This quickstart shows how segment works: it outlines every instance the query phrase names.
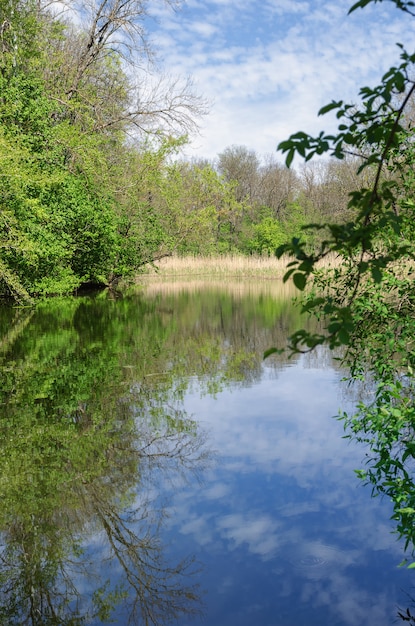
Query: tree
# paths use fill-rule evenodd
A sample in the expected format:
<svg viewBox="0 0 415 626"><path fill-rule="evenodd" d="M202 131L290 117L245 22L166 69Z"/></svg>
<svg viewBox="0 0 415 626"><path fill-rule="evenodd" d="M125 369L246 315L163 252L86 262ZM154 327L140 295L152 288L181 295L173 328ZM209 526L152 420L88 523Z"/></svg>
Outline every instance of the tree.
<svg viewBox="0 0 415 626"><path fill-rule="evenodd" d="M179 253L210 254L216 251L219 215L224 201L224 194L227 186L209 163L197 163L177 162L170 164L165 173L163 200L166 225L174 243L174 251Z"/></svg>
<svg viewBox="0 0 415 626"><path fill-rule="evenodd" d="M58 11L63 3L14 1L0 3L0 244L2 251L0 266L0 294L25 303L37 296L72 292L84 283L113 286L122 278L129 278L144 265L173 248L165 227L166 216L156 212L148 198L162 182L167 152L175 150L184 140L184 134L195 129L197 116L205 111L203 100L194 94L190 81L165 78L151 65L152 53L146 41L145 20L148 16L148 3L144 0L101 0L78 4L68 0L66 8L82 13L82 27L64 19ZM135 77L129 71L133 64Z"/></svg>
<svg viewBox="0 0 415 626"><path fill-rule="evenodd" d="M173 373L160 383L148 375L158 357L164 364L168 359L162 348L170 334L151 305L137 298L120 300L115 309L107 298L48 299L36 308L3 309L0 344L1 399L3 408L1 424L0 465L2 472L0 526L2 549L0 557L0 623L5 624L52 624L69 625L108 621L116 605L121 602L131 622L159 624L199 610L199 593L191 579L194 572L191 555L176 561L166 556L160 532L165 514L165 499L155 502L156 481L165 476L179 475L184 469L196 471L206 457L204 439L195 422L186 415L172 390ZM105 549L92 559L88 547L99 535ZM108 564L117 563L117 575ZM135 361L137 367L124 366ZM101 567L104 558L108 567Z"/></svg>
<svg viewBox="0 0 415 626"><path fill-rule="evenodd" d="M47 68L48 85L52 91L59 85L57 96L66 105L69 115L75 116L85 111L95 120L90 130L101 132L123 128L134 134L161 132L176 136L194 132L197 128L196 119L207 112L206 102L194 92L191 79L182 79L165 75L158 71L147 37L145 21L150 18L148 0L90 0L80 3L68 0L67 7L82 17L82 27L77 29L73 23L62 24L64 35L55 29L55 37L49 37L49 50L54 58ZM129 66L135 76L126 80L126 73ZM177 6L177 0L165 0L166 5ZM46 3L46 12L50 10L50 3Z"/></svg>
<svg viewBox="0 0 415 626"><path fill-rule="evenodd" d="M256 197L259 179L258 173L260 162L255 152L246 148L245 146L238 146L234 145L225 149L218 157L218 170L228 182L233 181L236 185L235 193L236 195L236 200L240 202L245 200L252 204Z"/></svg>
<svg viewBox="0 0 415 626"><path fill-rule="evenodd" d="M272 217L265 217L262 221L254 226L254 236L250 246L252 250L260 254L266 253L269 255L274 254L276 250L286 239L286 234L280 222Z"/></svg>
<svg viewBox="0 0 415 626"><path fill-rule="evenodd" d="M259 205L268 207L272 213L272 217L281 220L284 218L287 205L294 200L299 190L299 182L297 174L292 170L286 168L274 159L272 155L265 157L265 162L259 169L259 181L256 201Z"/></svg>
<svg viewBox="0 0 415 626"><path fill-rule="evenodd" d="M316 155L330 155L339 161L351 156L356 164L358 186L349 194L347 221L324 222L307 226L308 230L322 232L321 245L317 251L307 252L303 241L299 237L280 247L278 254L289 253L295 258L289 265L285 278L291 277L298 288L303 291L311 277L314 286L303 302L303 311L324 319L325 331L313 334L300 329L289 338L292 352L308 351L325 342L332 348L341 348L343 364L349 368L351 381L369 381L374 400L370 395L358 404L356 415L343 415L349 435L371 446L366 468L357 474L373 485L374 491L386 494L393 502L397 531L413 554L415 546L415 487L412 470L415 453L413 438L415 423L415 350L413 340L415 329L415 301L413 293L413 262L415 258L415 179L414 174L415 154L411 116L415 87L413 76L415 57L399 44L401 61L386 72L378 86L361 88L359 106L335 100L320 110L321 115L334 111L340 123L336 133L320 133L316 138L299 131L278 147L287 154L286 163L290 165L296 153L308 161ZM415 16L412 1L393 0L395 6L410 18ZM335 253L338 263L330 269L318 269L318 262ZM351 12L378 0L360 0L351 7Z"/></svg>

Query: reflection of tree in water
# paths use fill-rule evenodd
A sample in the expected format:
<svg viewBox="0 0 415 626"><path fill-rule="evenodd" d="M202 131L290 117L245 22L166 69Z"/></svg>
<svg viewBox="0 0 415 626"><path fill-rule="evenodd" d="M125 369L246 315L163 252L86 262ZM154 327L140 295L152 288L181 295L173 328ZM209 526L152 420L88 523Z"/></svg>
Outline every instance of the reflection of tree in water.
<svg viewBox="0 0 415 626"><path fill-rule="evenodd" d="M415 615L413 614L409 608L405 609L407 610L403 610L403 609L398 611L398 618L407 623L411 625L415 625Z"/></svg>
<svg viewBox="0 0 415 626"><path fill-rule="evenodd" d="M93 616L103 621L109 616L114 605L121 600L134 623L157 624L194 609L197 598L196 589L187 583L185 577L192 573L191 559L173 565L165 562L159 532L164 510L153 500L151 478L153 468L171 472L183 465L190 467L200 461L199 439L195 434L167 432L148 438L138 430L127 438L120 436L90 436L85 443L81 437L74 437L74 446L83 448L81 455L76 455L70 446L66 447L65 481L59 472L52 472L46 478L34 469L26 478L26 492L33 488L35 498L23 496L19 503L9 497L1 514L3 549L1 555L1 624L80 624ZM94 552L90 553L88 541L100 543L103 548L101 556L107 562L100 581L101 567ZM81 588L90 585L95 577L96 585L92 603L87 607ZM114 567L116 561L118 586L105 581L105 577ZM138 449L136 436L140 438ZM44 429L45 442L48 434Z"/></svg>
<svg viewBox="0 0 415 626"><path fill-rule="evenodd" d="M154 503L141 492L137 505L128 507L122 501L126 494L117 492L117 485L108 477L105 485L100 477L81 485L76 496L70 494L72 500L80 502L77 511L62 509L48 513L33 512L12 522L2 536L4 547L1 556L2 605L0 615L4 624L80 624L92 616L105 620L117 602L121 600L134 623L157 624L194 609L198 598L196 589L186 583L185 576L192 574L191 559L172 565L164 562L163 547L157 534L163 511L155 509ZM107 547L101 556L106 562L103 580L99 580L101 569L95 553L88 555L88 538L95 542L99 539ZM111 561L117 561L120 570L118 587L104 580L111 570ZM87 607L81 589L94 580L96 584L92 605ZM63 499L61 494L57 494L57 503Z"/></svg>
<svg viewBox="0 0 415 626"><path fill-rule="evenodd" d="M159 400L144 414L145 394L137 395L118 364L119 345L118 322L113 329L106 323L106 342L100 341L95 327L93 342L73 328L75 305L64 315L60 312L56 320L49 314L47 332L39 328L45 323L40 311L34 314L29 325L21 324L21 334L10 335L2 344L2 408L0 456L2 549L0 555L0 624L84 624L94 619L105 623L118 602L133 623L160 624L198 608L198 590L185 578L194 572L191 558L175 564L166 562L159 533L164 514L162 504L155 496L155 480L160 480L163 474L176 475L198 467L204 458L203 442L193 422L173 405L163 409L162 397L166 398L167 386L161 388Z"/></svg>
<svg viewBox="0 0 415 626"><path fill-rule="evenodd" d="M407 598L406 605L410 604L404 608L399 608L397 615L398 620L404 621L411 626L415 626L415 599L412 593L406 593Z"/></svg>
<svg viewBox="0 0 415 626"><path fill-rule="evenodd" d="M287 315L283 305L269 301L259 310L254 300L236 300L224 294L220 302L209 295L177 301L133 297L115 301L93 298L48 301L29 313L2 309L0 315L1 420L0 425L0 527L3 547L0 552L0 624L71 625L106 622L118 603L132 623L160 624L199 608L197 590L188 578L194 571L194 563L186 558L175 564L167 561L160 537L165 508L160 496L168 480L170 489L204 464L206 449L198 426L181 410L182 399L196 377L209 393L242 380L253 380L260 375L263 351L283 334L275 319Z"/></svg>
<svg viewBox="0 0 415 626"><path fill-rule="evenodd" d="M213 393L224 386L252 383L259 381L262 375L264 367L277 369L285 365L287 361L286 355L275 356L264 364L263 353L271 346L285 347L288 328L298 323L298 310L294 314L290 298L276 298L271 295L251 293L234 293L230 290L212 287L176 293L172 293L167 284L166 292L161 285L157 291L151 290L153 301L162 302L165 312L170 311L170 316L174 313L177 332L170 337L167 343L176 353L186 353L183 370L196 372L203 377L208 391Z"/></svg>

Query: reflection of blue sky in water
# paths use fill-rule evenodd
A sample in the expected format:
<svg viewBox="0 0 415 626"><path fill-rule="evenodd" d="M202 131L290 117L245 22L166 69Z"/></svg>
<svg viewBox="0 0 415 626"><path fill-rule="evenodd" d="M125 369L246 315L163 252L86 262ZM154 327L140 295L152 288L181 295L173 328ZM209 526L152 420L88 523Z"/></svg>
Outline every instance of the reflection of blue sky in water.
<svg viewBox="0 0 415 626"><path fill-rule="evenodd" d="M219 457L205 477L204 485L190 485L176 495L170 511L169 538L180 552L194 551L204 567L200 584L207 589L205 626L284 625L390 625L395 622L397 606L407 602L402 589L410 591L412 572L396 567L402 558L402 546L391 533L389 502L370 498L370 488L363 488L352 471L360 467L365 453L364 449L342 438L344 426L333 418L344 401L339 392L339 376L333 369L309 367L304 360L277 373L267 365L261 383L246 388L223 391L214 398L193 394L186 399L186 407L208 430Z"/></svg>

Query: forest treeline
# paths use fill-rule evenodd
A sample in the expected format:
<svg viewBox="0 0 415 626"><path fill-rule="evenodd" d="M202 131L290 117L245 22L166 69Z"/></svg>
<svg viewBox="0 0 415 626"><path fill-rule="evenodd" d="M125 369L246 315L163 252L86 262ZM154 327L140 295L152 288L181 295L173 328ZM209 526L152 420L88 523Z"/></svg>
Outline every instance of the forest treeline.
<svg viewBox="0 0 415 626"><path fill-rule="evenodd" d="M304 223L346 218L348 193L356 187L354 160L305 166L299 173L288 169L272 155L262 158L244 146L229 146L213 161L200 159L189 162L180 158L180 151L207 110L205 101L194 92L190 81L162 75L153 63L145 28L149 14L146 0L89 0L80 4L21 0L0 0L0 294L21 303L42 295L71 293L84 284L112 285L133 276L149 264L169 254L274 253L276 247L297 234ZM316 243L316 232L308 243Z"/></svg>

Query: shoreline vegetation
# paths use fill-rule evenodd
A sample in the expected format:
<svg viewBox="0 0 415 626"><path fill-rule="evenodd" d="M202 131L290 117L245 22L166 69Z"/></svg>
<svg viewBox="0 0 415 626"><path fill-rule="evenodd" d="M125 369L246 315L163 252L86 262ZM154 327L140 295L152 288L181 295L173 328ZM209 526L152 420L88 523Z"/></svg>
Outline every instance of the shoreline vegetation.
<svg viewBox="0 0 415 626"><path fill-rule="evenodd" d="M287 264L292 260L289 256L278 258L274 256L257 255L227 254L228 255L196 256L190 255L182 256L174 255L163 258L154 265L148 268L145 273L138 275L136 283L158 280L194 279L241 278L256 278L273 280L278 279L282 280L287 270ZM335 254L320 263L321 267L328 267L337 264Z"/></svg>

